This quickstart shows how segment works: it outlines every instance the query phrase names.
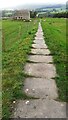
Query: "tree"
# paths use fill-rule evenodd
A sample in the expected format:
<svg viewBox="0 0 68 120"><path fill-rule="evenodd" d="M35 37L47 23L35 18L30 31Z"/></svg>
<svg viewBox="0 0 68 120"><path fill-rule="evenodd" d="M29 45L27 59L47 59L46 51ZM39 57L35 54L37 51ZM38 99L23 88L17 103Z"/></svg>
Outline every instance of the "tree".
<svg viewBox="0 0 68 120"><path fill-rule="evenodd" d="M37 14L37 12L35 11L30 11L30 16L31 18L35 18Z"/></svg>

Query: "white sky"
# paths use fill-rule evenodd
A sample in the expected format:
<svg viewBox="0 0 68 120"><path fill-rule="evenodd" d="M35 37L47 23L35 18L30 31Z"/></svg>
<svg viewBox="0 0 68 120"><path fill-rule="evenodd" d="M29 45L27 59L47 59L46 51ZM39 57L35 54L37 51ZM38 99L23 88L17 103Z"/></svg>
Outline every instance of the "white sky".
<svg viewBox="0 0 68 120"><path fill-rule="evenodd" d="M34 4L38 3L37 4L39 3L40 4L43 3L48 4L52 3L50 4L55 3L62 3L60 4L65 3L68 1L66 0L0 0L0 9L5 8L9 8L14 7L20 5L29 4L33 3L32 4L36 3Z"/></svg>

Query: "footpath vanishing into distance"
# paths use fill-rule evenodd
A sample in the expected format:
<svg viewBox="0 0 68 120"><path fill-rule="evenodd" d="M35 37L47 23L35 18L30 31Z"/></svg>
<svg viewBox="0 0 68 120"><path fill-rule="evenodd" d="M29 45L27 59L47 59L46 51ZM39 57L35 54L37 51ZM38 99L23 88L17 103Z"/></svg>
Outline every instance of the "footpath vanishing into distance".
<svg viewBox="0 0 68 120"><path fill-rule="evenodd" d="M53 63L53 59L47 46L45 43L42 28L40 22L39 24L38 31L37 31L35 39L32 45L32 48L31 53L28 58L29 62L27 62L24 69L26 74L27 74L32 77L29 77L25 79L24 88L25 93L30 96L35 97L40 99L19 100L17 101L13 114L13 118L66 118L66 103L64 102L60 102L55 100L58 98L58 94L56 84L54 79L56 76L56 69Z"/></svg>

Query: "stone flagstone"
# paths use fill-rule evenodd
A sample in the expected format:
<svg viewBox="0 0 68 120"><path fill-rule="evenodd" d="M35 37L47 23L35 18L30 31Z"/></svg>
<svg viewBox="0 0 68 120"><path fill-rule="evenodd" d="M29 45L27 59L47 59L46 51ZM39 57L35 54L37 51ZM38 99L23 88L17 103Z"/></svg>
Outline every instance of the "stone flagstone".
<svg viewBox="0 0 68 120"><path fill-rule="evenodd" d="M26 74L37 77L47 78L51 78L56 77L56 70L53 64L39 63L27 63L25 66L24 70Z"/></svg>
<svg viewBox="0 0 68 120"><path fill-rule="evenodd" d="M40 40L44 39L44 37L40 36L39 37L37 36L36 35L35 40L39 39Z"/></svg>
<svg viewBox="0 0 68 120"><path fill-rule="evenodd" d="M34 40L33 42L36 44L45 44L44 40Z"/></svg>
<svg viewBox="0 0 68 120"><path fill-rule="evenodd" d="M62 102L55 101L51 99L52 100L46 99L39 99L35 100L29 100L29 104L27 105L25 104L27 100L19 100L16 105L17 106L13 113L14 114L14 118L62 118L60 119L65 118L66 118L66 104L64 103L60 103Z"/></svg>
<svg viewBox="0 0 68 120"><path fill-rule="evenodd" d="M30 55L28 58L29 61L38 62L44 63L45 62L46 63L53 62L52 56L42 56L41 58L41 55Z"/></svg>
<svg viewBox="0 0 68 120"><path fill-rule="evenodd" d="M38 55L41 55L39 54L44 55L49 55L50 53L49 49L33 49L32 48L31 53Z"/></svg>
<svg viewBox="0 0 68 120"><path fill-rule="evenodd" d="M32 44L32 47L37 49L38 48L42 49L47 48L47 45L43 44Z"/></svg>
<svg viewBox="0 0 68 120"><path fill-rule="evenodd" d="M35 97L43 98L56 99L58 97L57 90L55 82L56 81L52 79L40 78L26 78L24 86L24 90L25 92L28 86L28 90L27 94Z"/></svg>

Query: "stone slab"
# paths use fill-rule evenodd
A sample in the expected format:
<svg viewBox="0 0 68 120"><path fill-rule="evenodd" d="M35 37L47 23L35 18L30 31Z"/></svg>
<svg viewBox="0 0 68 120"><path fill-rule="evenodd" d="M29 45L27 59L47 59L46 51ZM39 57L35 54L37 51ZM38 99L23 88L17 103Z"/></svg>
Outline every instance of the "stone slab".
<svg viewBox="0 0 68 120"><path fill-rule="evenodd" d="M41 36L43 37L43 32L41 33L42 32L38 32L37 34L36 32L36 37Z"/></svg>
<svg viewBox="0 0 68 120"><path fill-rule="evenodd" d="M42 55L49 55L50 53L49 49L33 49L32 48L31 53L39 55L41 54Z"/></svg>
<svg viewBox="0 0 68 120"><path fill-rule="evenodd" d="M38 55L30 55L28 58L28 60L35 62L39 62L46 63L53 62L52 56L48 56Z"/></svg>
<svg viewBox="0 0 68 120"><path fill-rule="evenodd" d="M39 38L43 38L43 35L39 34L35 37Z"/></svg>
<svg viewBox="0 0 68 120"><path fill-rule="evenodd" d="M37 77L48 78L46 79L50 78L48 79L55 77L56 77L56 70L54 65L53 64L39 63L35 64L37 63L27 63L24 68L26 74Z"/></svg>
<svg viewBox="0 0 68 120"><path fill-rule="evenodd" d="M13 110L13 114L12 118L19 118L17 119L22 118L66 118L66 104L64 103L58 102L53 100L45 99L40 99L36 100L28 100L29 102L30 103L26 104L27 100L21 100L17 101L16 107L14 111Z"/></svg>
<svg viewBox="0 0 68 120"><path fill-rule="evenodd" d="M47 45L43 44L32 44L32 47L37 49L40 48L40 49L47 48Z"/></svg>
<svg viewBox="0 0 68 120"><path fill-rule="evenodd" d="M43 39L44 41L44 37L40 36L41 37L37 37L36 35L35 40L38 39Z"/></svg>
<svg viewBox="0 0 68 120"><path fill-rule="evenodd" d="M25 93L27 88L28 90L27 95L30 95L34 97L44 98L55 99L58 97L56 85L55 80L51 79L39 78L27 78L25 79L24 88Z"/></svg>
<svg viewBox="0 0 68 120"><path fill-rule="evenodd" d="M41 40L37 40L37 39L33 41L34 43L39 44L45 44L45 41L40 39Z"/></svg>
<svg viewBox="0 0 68 120"><path fill-rule="evenodd" d="M41 31L42 32L43 31L41 27L38 27L38 28L37 32Z"/></svg>

